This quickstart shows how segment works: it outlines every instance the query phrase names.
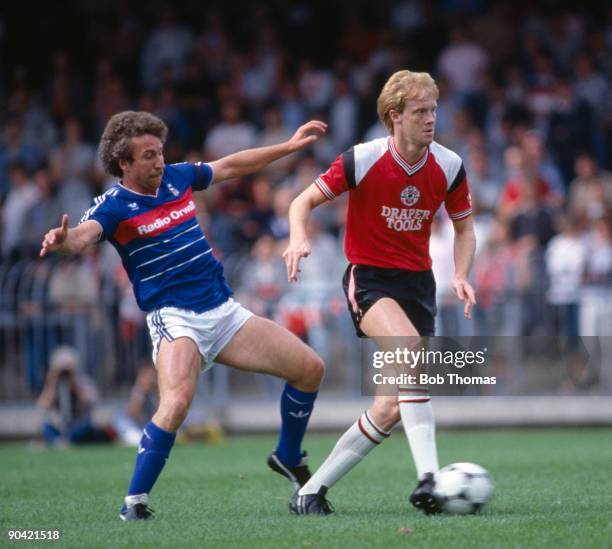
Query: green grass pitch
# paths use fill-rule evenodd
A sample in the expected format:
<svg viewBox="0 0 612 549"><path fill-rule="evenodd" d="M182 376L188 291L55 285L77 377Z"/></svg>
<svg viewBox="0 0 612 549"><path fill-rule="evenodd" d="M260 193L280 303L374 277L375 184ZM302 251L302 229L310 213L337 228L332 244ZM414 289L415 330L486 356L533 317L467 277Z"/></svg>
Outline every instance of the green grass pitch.
<svg viewBox="0 0 612 549"><path fill-rule="evenodd" d="M108 446L44 451L21 445L0 445L0 528L63 528L64 540L55 546L74 547L197 547L344 548L352 547L469 548L612 547L612 429L584 429L576 430L541 430L440 432L438 436L441 464L468 460L485 466L492 474L496 487L492 502L480 516L423 516L408 505L407 498L415 484L414 471L404 436L398 431L328 494L337 511L331 517L299 517L288 515L288 503L292 489L287 481L267 470L264 461L275 440L273 436L235 437L217 445L195 444L177 445L151 496L151 507L157 511L155 520L141 523L123 523L117 516L132 469L135 450ZM314 465L319 464L333 446L337 435L307 435L306 445Z"/></svg>

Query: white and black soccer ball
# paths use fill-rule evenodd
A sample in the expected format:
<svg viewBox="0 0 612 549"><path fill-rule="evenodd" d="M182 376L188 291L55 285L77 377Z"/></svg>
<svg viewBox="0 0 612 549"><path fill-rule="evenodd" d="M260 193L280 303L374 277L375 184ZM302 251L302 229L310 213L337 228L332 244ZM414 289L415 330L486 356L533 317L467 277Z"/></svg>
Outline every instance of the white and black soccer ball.
<svg viewBox="0 0 612 549"><path fill-rule="evenodd" d="M472 463L453 463L439 470L435 475L434 495L440 500L443 511L449 514L461 515L479 513L490 499L493 492L493 483L490 475L483 467Z"/></svg>

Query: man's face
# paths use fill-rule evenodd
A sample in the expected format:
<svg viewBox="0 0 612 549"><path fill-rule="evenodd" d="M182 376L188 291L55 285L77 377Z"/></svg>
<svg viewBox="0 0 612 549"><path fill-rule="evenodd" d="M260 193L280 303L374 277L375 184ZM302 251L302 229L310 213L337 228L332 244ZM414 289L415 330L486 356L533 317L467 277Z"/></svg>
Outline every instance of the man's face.
<svg viewBox="0 0 612 549"><path fill-rule="evenodd" d="M420 98L406 101L403 111L400 113L392 110L390 113L393 124L393 135L397 142L399 137L405 143L414 145L418 147L429 145L433 140L436 117L437 101L432 94L423 94Z"/></svg>
<svg viewBox="0 0 612 549"><path fill-rule="evenodd" d="M120 161L120 166L123 171L123 182L138 192L145 194L155 194L160 185L164 167L163 148L163 144L161 140L153 135L147 134L132 138L132 161Z"/></svg>

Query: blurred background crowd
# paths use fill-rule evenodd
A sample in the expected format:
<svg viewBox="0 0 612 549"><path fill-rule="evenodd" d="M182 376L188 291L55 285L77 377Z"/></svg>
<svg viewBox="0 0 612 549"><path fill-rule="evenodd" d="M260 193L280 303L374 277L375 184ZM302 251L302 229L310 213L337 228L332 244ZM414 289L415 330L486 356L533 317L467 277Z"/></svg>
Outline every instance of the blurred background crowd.
<svg viewBox="0 0 612 549"><path fill-rule="evenodd" d="M440 87L436 140L463 156L474 201L478 246L473 278L479 297L474 322L466 323L451 287L453 271L452 228L443 210L435 221L431 249L438 285L438 333L448 335L610 336L612 319L612 9L609 4L468 0L348 2L199 2L135 4L116 0L43 4L32 18L29 4L5 6L0 21L0 125L0 360L3 364L4 399L41 390L51 350L60 343L76 346L89 370L105 388L133 380L135 366L149 355L144 316L137 308L117 255L104 244L77 260L37 259L42 235L67 212L74 226L93 198L115 182L102 171L95 146L110 115L125 109L147 110L160 116L170 128L165 162L212 160L236 151L286 140L302 122L315 117L329 123L328 135L307 152L278 161L256 175L218 185L199 196L200 221L240 301L255 312L275 319L309 342L324 358L350 366L358 349L341 290L345 196L317 210L309 229L313 255L303 262L300 284L288 286L281 256L288 234L287 214L290 201L316 178L338 154L353 144L387 134L376 116L376 98L387 76L399 69L430 71ZM570 372L569 389L593 383L592 371ZM341 368L329 371L339 384L347 382Z"/></svg>

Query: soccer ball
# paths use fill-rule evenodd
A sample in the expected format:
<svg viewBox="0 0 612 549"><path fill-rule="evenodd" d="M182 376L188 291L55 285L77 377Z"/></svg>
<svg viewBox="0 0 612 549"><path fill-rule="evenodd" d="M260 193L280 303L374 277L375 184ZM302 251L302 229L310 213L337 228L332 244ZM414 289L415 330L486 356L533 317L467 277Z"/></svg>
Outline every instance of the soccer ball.
<svg viewBox="0 0 612 549"><path fill-rule="evenodd" d="M485 505L490 500L493 490L493 484L489 473L481 466L471 463L454 463L443 468L435 474L435 480L434 495L440 499L443 512L451 514L462 515L480 512Z"/></svg>

